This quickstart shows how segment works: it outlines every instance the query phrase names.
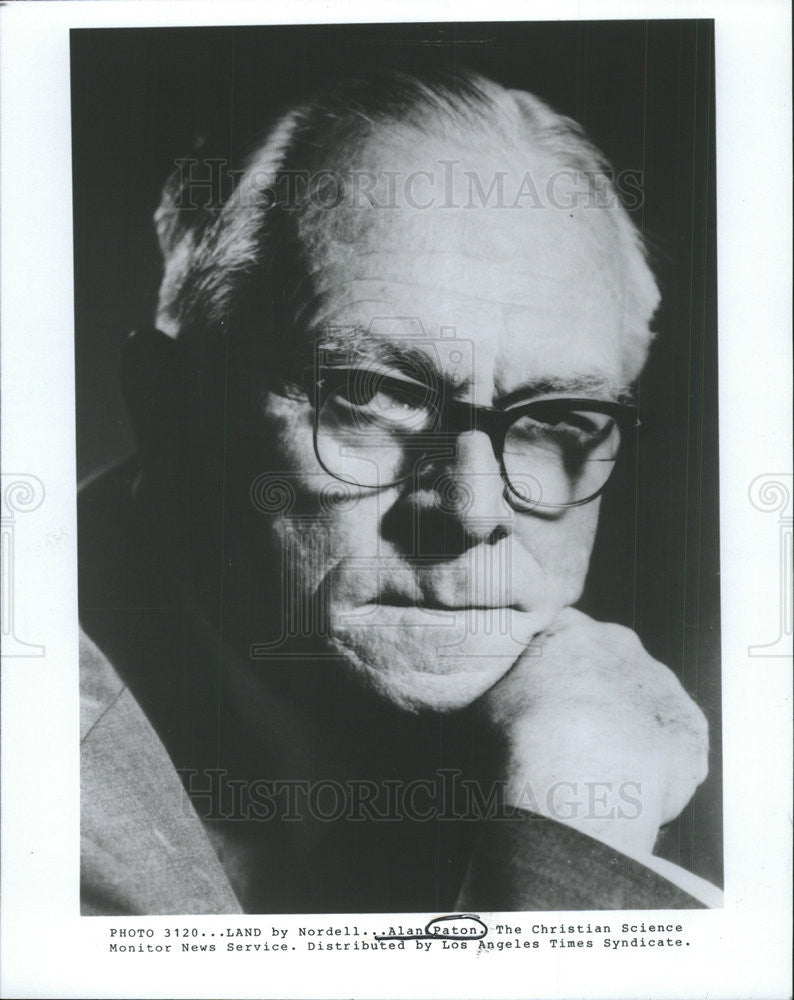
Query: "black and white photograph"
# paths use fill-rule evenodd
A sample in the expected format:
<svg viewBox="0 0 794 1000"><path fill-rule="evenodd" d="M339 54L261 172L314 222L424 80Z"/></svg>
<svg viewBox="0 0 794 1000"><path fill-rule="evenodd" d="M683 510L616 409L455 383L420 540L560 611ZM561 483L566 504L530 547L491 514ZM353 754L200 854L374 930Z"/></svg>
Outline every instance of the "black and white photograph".
<svg viewBox="0 0 794 1000"><path fill-rule="evenodd" d="M691 22L415 24L73 31L71 44L75 215L76 386L82 687L82 904L84 914L344 912L689 908L720 905L721 837L717 356L713 24Z"/></svg>
<svg viewBox="0 0 794 1000"><path fill-rule="evenodd" d="M25 0L0 6L0 307L2 363L2 927L2 997L550 998L778 1000L790 994L792 674L791 12L779 0L570 0L468 4L239 0Z"/></svg>

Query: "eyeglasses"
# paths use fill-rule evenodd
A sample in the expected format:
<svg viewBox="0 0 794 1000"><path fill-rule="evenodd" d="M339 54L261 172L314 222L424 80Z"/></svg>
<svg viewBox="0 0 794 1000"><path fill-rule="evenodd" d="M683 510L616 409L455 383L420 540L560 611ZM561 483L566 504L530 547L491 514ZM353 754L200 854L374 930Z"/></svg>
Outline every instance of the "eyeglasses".
<svg viewBox="0 0 794 1000"><path fill-rule="evenodd" d="M503 410L484 407L453 399L437 389L367 368L330 369L315 384L314 448L321 466L338 480L362 488L386 488L426 474L428 470L454 458L458 435L475 429L489 436L506 487L505 497L516 510L575 507L593 500L603 491L615 467L622 437L638 423L634 409L623 404L582 398L557 398L534 400Z"/></svg>

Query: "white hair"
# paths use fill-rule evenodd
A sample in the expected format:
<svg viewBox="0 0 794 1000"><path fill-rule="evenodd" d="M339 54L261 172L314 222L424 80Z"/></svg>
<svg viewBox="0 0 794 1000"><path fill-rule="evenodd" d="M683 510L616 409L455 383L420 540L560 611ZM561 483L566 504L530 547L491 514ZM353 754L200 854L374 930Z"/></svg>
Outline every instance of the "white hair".
<svg viewBox="0 0 794 1000"><path fill-rule="evenodd" d="M475 73L444 71L420 78L393 71L339 84L280 117L248 159L234 189L226 201L203 209L183 208L186 180L175 173L166 185L154 219L165 266L155 322L171 337L216 335L233 327L241 305L257 289L259 335L270 338L274 353L281 349L275 338L284 333L278 316L300 271L306 251L307 215L313 210L306 200L291 201L277 195L276 177L323 170L342 162L370 136L386 128L395 142L416 140L417 132L435 143L485 149L511 148L512 155L537 156L586 178L592 190L611 194L598 213L609 231L608 243L624 285L625 366L635 378L644 363L652 337L651 321L659 303L659 290L648 263L643 239L615 192L609 165L575 121L557 113L533 94L505 88Z"/></svg>

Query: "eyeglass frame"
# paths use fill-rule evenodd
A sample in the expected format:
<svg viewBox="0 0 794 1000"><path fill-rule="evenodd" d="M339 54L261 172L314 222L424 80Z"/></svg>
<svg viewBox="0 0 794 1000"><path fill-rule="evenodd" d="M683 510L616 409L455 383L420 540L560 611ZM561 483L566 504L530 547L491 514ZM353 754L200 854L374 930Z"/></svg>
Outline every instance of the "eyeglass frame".
<svg viewBox="0 0 794 1000"><path fill-rule="evenodd" d="M334 367L321 377L310 379L315 390L313 402L314 409L313 446L318 462L327 473L339 481L363 489L386 489L414 478L421 457L417 457L409 472L393 480L373 485L350 482L327 466L321 455L318 440L321 410L330 397L356 373L379 375L386 379L432 393L439 405L433 407L437 415L436 423L444 429L421 432L432 436L438 444L456 439L460 434L475 430L483 431L489 439L506 489L505 499L520 512L537 508L562 510L582 506L593 501L603 493L612 477L614 466L599 490L582 499L563 504L550 504L539 501L530 502L521 496L513 485L504 462L504 444L511 426L519 419L527 415L551 409L578 409L610 416L617 425L621 437L613 464L624 450L628 432L642 426L636 411L636 404L594 399L586 397L548 397L528 400L524 403L505 409L483 406L467 401L450 398L448 393L440 392L425 384L365 368L347 367ZM525 508L519 507L509 496L514 496Z"/></svg>

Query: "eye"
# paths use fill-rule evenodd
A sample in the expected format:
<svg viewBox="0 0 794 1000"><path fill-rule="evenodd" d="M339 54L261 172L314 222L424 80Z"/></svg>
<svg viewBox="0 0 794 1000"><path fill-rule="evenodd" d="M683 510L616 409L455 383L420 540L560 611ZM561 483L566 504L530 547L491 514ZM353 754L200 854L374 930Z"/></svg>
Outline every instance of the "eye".
<svg viewBox="0 0 794 1000"><path fill-rule="evenodd" d="M613 439L618 436L617 426L613 418L600 412L563 408L555 405L538 409L517 419L511 427L509 436L511 444L538 447L551 450L565 451L569 457L576 455L583 459L599 458L602 447L609 445L610 452Z"/></svg>
<svg viewBox="0 0 794 1000"><path fill-rule="evenodd" d="M358 370L350 374L336 389L332 398L339 417L354 422L364 431L368 425L395 430L423 430L430 424L433 411L431 390L425 386L392 377L379 372Z"/></svg>
<svg viewBox="0 0 794 1000"><path fill-rule="evenodd" d="M548 425L552 431L584 443L601 440L604 435L608 434L614 422L608 415L595 412L578 411L569 411L558 419L549 422Z"/></svg>

